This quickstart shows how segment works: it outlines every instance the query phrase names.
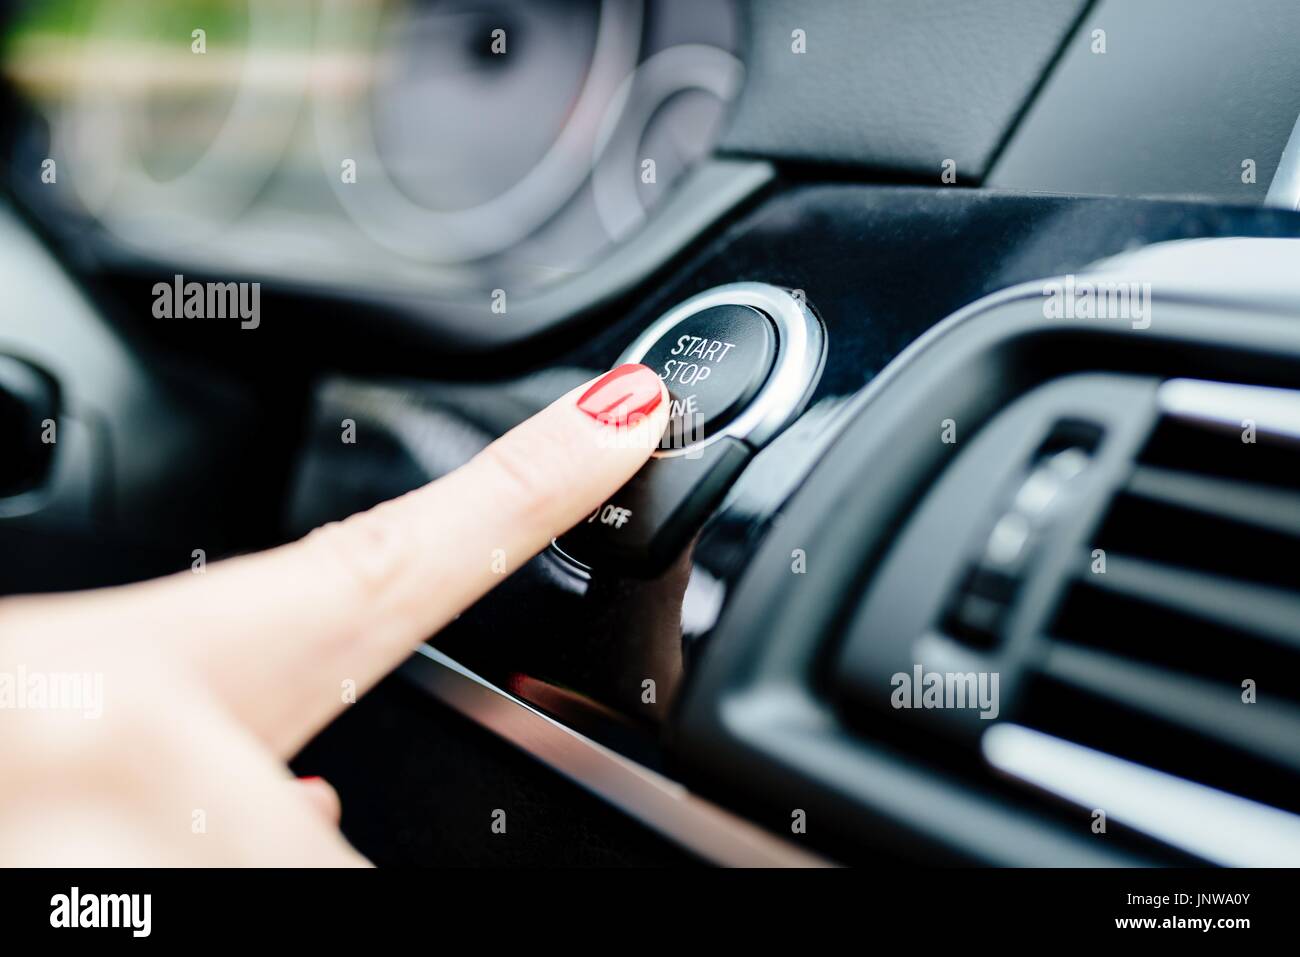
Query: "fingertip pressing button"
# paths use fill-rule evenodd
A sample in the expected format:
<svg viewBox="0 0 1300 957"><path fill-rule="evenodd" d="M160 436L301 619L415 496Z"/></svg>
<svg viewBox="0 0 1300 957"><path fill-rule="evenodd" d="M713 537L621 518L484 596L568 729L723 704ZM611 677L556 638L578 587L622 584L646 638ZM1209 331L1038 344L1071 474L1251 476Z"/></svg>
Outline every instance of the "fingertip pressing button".
<svg viewBox="0 0 1300 957"><path fill-rule="evenodd" d="M662 400L663 392L651 369L640 363L625 363L611 370L591 385L577 401L578 409L605 425L624 426L639 416L645 416L657 408Z"/></svg>
<svg viewBox="0 0 1300 957"><path fill-rule="evenodd" d="M670 564L687 546L752 455L798 415L814 389L825 355L825 330L800 295L763 283L735 283L699 293L667 312L645 330L626 350L621 361L648 365L669 390L669 423L658 452L627 484L554 544L559 553L584 565L652 575Z"/></svg>

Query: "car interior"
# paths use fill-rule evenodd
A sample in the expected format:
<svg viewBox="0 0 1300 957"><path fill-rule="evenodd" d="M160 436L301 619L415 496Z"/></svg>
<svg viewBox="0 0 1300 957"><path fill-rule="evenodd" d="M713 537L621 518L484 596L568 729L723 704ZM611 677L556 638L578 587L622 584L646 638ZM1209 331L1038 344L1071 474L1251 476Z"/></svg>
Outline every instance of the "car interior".
<svg viewBox="0 0 1300 957"><path fill-rule="evenodd" d="M55 593L139 581L286 542L448 474L559 396L623 362L650 365L669 388L672 420L660 449L627 485L425 644L296 755L294 773L324 776L340 793L345 837L377 866L834 866L879 863L1016 867L1300 866L1300 5L1291 0L523 0L34 1L0 13L0 594ZM512 814L507 834L485 826L500 808Z"/></svg>

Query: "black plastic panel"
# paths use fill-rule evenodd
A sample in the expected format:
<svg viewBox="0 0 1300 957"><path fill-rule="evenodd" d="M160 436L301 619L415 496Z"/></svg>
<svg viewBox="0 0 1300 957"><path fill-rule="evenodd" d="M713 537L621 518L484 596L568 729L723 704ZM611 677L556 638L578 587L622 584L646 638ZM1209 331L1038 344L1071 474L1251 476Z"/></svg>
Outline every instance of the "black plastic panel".
<svg viewBox="0 0 1300 957"><path fill-rule="evenodd" d="M955 159L959 183L977 181L1085 5L1085 0L982 0L976 4L946 0L820 0L814 4L794 0L767 0L748 6L746 86L719 151L812 163L850 164L939 181L942 161ZM806 53L793 53L794 30L805 32Z"/></svg>
<svg viewBox="0 0 1300 957"><path fill-rule="evenodd" d="M957 419L957 441L950 447L955 458L894 540L855 612L834 670L834 679L847 708L877 720L905 722L910 728L975 740L999 718L1011 717L1026 657L1034 651L1032 631L1059 596L1055 588L1061 576L1055 565L1075 562L1083 550L1071 543L1096 521L1155 417L1155 378L1081 373L1054 380L1020 398L972 436L969 423ZM988 642L975 643L953 634L943 612L968 570L983 558L993 524L1010 511L1010 496L1042 459L1040 452L1066 422L1096 427L1099 447L1089 453L1083 471L1057 495L1069 503L1046 515L1027 537L1019 568L1002 567L1015 578L1016 592L1007 598L1007 619ZM1000 676L996 708L897 709L892 699L891 675L911 672L918 663L927 672L973 671ZM1028 617L1029 629L1019 626Z"/></svg>
<svg viewBox="0 0 1300 957"><path fill-rule="evenodd" d="M1008 188L1094 194L1196 196L1246 204L1262 202L1300 107L1300 6L1292 0L1251 0L1247 4L1213 0L1104 0L1085 16L1059 64L991 172L988 185ZM1255 160L1255 182L1242 182L1242 162ZM1094 53L1094 30L1105 30L1106 53Z"/></svg>

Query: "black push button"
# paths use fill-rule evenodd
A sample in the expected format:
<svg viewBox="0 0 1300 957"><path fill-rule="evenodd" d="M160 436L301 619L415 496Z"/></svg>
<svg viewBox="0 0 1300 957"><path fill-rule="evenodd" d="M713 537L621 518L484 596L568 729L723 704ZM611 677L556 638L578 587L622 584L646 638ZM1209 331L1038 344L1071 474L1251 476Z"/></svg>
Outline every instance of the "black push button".
<svg viewBox="0 0 1300 957"><path fill-rule="evenodd" d="M609 564L620 569L652 573L663 569L675 559L746 462L750 454L744 443L727 436L696 451L674 457L652 459L623 487L555 544L563 553L593 568Z"/></svg>
<svg viewBox="0 0 1300 957"><path fill-rule="evenodd" d="M641 361L658 373L670 392L672 417L661 448L681 448L710 436L737 416L754 397L770 374L776 352L776 338L772 321L761 311L745 305L724 305L703 310L676 324L651 346Z"/></svg>

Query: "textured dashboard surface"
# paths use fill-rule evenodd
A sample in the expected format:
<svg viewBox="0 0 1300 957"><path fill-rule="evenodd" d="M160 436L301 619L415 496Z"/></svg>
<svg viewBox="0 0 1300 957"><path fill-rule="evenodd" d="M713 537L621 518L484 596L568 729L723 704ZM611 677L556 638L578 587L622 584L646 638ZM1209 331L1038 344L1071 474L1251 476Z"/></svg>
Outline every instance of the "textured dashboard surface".
<svg viewBox="0 0 1300 957"><path fill-rule="evenodd" d="M1300 5L1291 0L1259 0L1231 5L1213 0L1104 0L1092 9L991 172L988 185L1013 189L1096 194L1187 196L1249 204L1262 203L1300 108L1300 60L1296 57L1300 23ZM1245 160L1253 160L1254 178L1243 176ZM1104 31L1105 53L1101 51L1095 31Z"/></svg>
<svg viewBox="0 0 1300 957"><path fill-rule="evenodd" d="M858 165L909 175L933 175L937 183L943 159L955 159L959 183L982 176L999 145L1084 8L1087 0L987 0L959 5L941 0L895 0L801 3L796 0L769 0L748 7L747 83L720 149L786 160ZM792 51L793 30L805 31L806 53Z"/></svg>

